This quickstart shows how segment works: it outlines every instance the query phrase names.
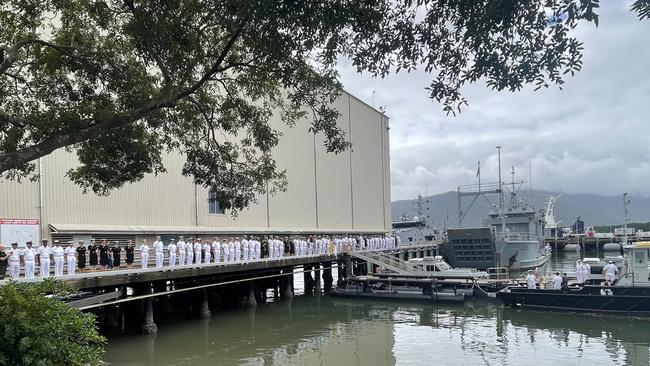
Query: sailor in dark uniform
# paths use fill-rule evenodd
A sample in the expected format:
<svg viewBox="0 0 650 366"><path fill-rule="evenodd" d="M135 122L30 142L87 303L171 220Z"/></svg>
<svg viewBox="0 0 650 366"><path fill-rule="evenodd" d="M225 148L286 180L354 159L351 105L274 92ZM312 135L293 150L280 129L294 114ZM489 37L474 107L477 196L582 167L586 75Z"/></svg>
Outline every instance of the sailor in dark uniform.
<svg viewBox="0 0 650 366"><path fill-rule="evenodd" d="M99 263L102 268L103 272L107 270L108 262L108 251L109 249L106 240L102 240L102 241L99 247Z"/></svg>
<svg viewBox="0 0 650 366"><path fill-rule="evenodd" d="M91 272L94 272L98 263L97 250L98 249L95 240L91 240L90 244L87 249L89 256L89 264Z"/></svg>
<svg viewBox="0 0 650 366"><path fill-rule="evenodd" d="M132 267L134 260L134 250L135 248L131 240L128 240L127 245L125 248L127 269L132 269Z"/></svg>
<svg viewBox="0 0 650 366"><path fill-rule="evenodd" d="M6 272L9 257L5 251L5 247L1 244L0 245L0 279L1 281L4 277Z"/></svg>
<svg viewBox="0 0 650 366"><path fill-rule="evenodd" d="M114 268L115 268L119 269L121 262L121 252L122 250L117 241L116 241L114 245L115 246L112 246L110 250L112 254L113 264Z"/></svg>
<svg viewBox="0 0 650 366"><path fill-rule="evenodd" d="M77 265L81 273L82 272L83 272L86 266L86 255L87 249L83 240L79 240L79 244L77 248L76 247L77 257Z"/></svg>

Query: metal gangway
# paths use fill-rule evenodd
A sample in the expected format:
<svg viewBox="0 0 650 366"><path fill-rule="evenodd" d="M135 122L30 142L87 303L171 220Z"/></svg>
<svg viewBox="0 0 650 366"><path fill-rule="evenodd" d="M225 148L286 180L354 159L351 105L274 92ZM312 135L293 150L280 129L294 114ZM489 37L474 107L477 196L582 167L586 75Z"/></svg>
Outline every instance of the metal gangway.
<svg viewBox="0 0 650 366"><path fill-rule="evenodd" d="M389 252L379 251L354 251L347 253L352 257L374 264L392 272L405 275L415 275L421 273L421 269L409 262L396 257Z"/></svg>

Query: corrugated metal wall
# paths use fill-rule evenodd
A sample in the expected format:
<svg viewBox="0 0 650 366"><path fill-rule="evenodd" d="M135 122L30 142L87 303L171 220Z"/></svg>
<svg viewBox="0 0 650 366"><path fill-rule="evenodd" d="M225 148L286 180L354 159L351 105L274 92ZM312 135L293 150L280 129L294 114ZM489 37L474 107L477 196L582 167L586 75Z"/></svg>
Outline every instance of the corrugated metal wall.
<svg viewBox="0 0 650 366"><path fill-rule="evenodd" d="M261 195L257 203L234 218L229 215L208 215L208 190L202 187L195 187L189 178L183 177L180 173L183 162L183 156L166 156L164 162L168 172L157 176L149 175L140 182L126 186L107 197L85 194L65 177L65 173L76 164L76 155L62 151L58 151L42 159L43 173L43 223L179 226L196 226L292 229L299 228L311 229L390 230L390 191L388 119L383 115L346 93L334 103L341 114L338 124L346 133L353 145L352 149L337 155L326 153L322 137L308 132L309 120L298 121L294 128L286 128L277 118L271 123L284 133L274 155L281 169L287 169L288 191L273 196ZM0 217L28 217L39 218L39 184L34 182L19 183L2 181L0 185Z"/></svg>

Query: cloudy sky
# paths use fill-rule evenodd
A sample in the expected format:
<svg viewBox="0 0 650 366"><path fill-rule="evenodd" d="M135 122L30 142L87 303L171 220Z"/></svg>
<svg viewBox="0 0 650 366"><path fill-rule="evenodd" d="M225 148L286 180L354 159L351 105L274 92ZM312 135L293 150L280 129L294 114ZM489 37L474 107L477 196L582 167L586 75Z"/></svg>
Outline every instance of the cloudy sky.
<svg viewBox="0 0 650 366"><path fill-rule="evenodd" d="M502 161L504 172L514 165L523 179L528 180L529 160L532 164L532 180L535 189L574 193L592 193L618 197L625 189L633 195L650 197L650 45L650 21L640 21L629 10L629 1L602 1L599 28L587 24L575 32L585 45L583 70L565 83L564 90L550 88L533 92L532 88L516 93L490 91L482 83L466 87L463 92L470 103L458 117L445 116L440 105L428 99L425 89L430 78L424 73L398 74L385 79L376 79L357 74L349 65L341 64L341 80L348 91L370 104L376 107L385 106L391 125L391 179L393 200L414 198L418 194L432 194L455 190L459 184L476 183L477 160L481 161L482 182L497 180L497 158L495 146L503 145Z"/></svg>

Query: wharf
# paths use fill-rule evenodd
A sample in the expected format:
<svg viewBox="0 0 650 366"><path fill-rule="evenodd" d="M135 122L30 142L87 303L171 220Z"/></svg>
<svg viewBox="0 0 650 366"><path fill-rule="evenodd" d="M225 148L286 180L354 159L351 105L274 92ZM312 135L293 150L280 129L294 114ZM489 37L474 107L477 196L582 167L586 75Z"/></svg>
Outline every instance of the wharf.
<svg viewBox="0 0 650 366"><path fill-rule="evenodd" d="M226 307L253 306L266 301L267 296L290 298L294 296L294 275L302 274L304 278L304 290L306 294L331 291L333 284L332 270L338 270L338 280L354 275L363 275L375 269L374 265L354 256L359 253L380 253L405 260L435 255L437 243L425 243L371 251L359 250L334 254L297 256L287 255L277 258L264 258L255 260L170 266L112 270L101 272L86 272L55 277L64 281L80 292L61 299L72 307L95 313L101 326L118 327L123 331L134 325L141 326L140 331L147 333L157 333L156 318L172 314L184 313L188 316L210 316L212 311ZM22 276L17 282L40 282L41 278L26 279ZM0 280L0 286L7 284L10 280Z"/></svg>

